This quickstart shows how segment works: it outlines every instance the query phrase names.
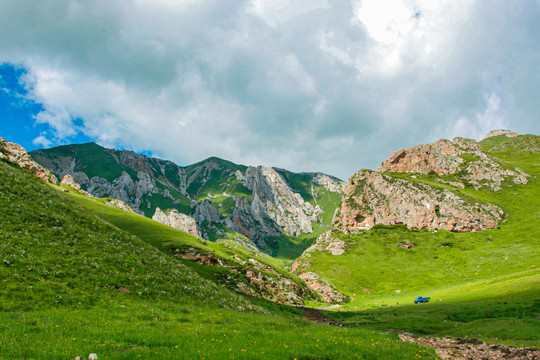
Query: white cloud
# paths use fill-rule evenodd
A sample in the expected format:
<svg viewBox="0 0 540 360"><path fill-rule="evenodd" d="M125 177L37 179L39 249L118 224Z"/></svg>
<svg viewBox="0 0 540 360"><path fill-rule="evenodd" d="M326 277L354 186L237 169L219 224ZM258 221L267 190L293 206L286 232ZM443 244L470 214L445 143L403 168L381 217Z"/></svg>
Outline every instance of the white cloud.
<svg viewBox="0 0 540 360"><path fill-rule="evenodd" d="M39 136L32 140L32 143L37 146L42 146L42 147L46 148L50 147L53 143L43 134Z"/></svg>
<svg viewBox="0 0 540 360"><path fill-rule="evenodd" d="M0 62L23 63L29 74L23 79L32 99L45 107L35 121L51 125L52 131L36 142L63 143L79 131L105 145L148 151L186 165L213 154L239 163L275 165L297 171L324 171L346 178L361 167L375 168L391 151L448 136L479 137L491 127L507 127L523 132L537 132L540 94L538 68L540 26L537 21L540 11L535 1L525 0L520 7L502 1L458 0L306 1L260 0L229 2L215 0L157 1L129 0L113 3L103 0L88 2L45 0L38 2L0 0L0 21L8 31L0 32Z"/></svg>
<svg viewBox="0 0 540 360"><path fill-rule="evenodd" d="M251 0L247 10L247 12L256 16L263 20L268 26L275 27L293 19L298 16L303 15L312 11L317 10L328 9L330 6L326 0Z"/></svg>

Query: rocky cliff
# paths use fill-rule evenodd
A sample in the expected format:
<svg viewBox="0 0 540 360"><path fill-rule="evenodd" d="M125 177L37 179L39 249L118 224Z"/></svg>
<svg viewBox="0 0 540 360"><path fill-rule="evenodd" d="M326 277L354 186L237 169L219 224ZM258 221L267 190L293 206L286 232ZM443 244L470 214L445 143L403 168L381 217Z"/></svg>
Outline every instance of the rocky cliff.
<svg viewBox="0 0 540 360"><path fill-rule="evenodd" d="M158 210L173 209L194 219L200 236L214 241L232 230L251 239L262 249L267 252L276 245L276 239L285 235L295 236L313 231L312 222L320 222L323 211L333 213L338 202L325 209L318 205L318 196L327 193L341 193L345 184L340 180L322 173L308 173L296 174L285 170L266 167L245 167L214 157L189 166L181 167L169 161L152 158L129 151L106 149L91 143L34 151L30 154L35 160L62 178L68 174L87 191L94 196L116 198L126 203L138 213L153 217Z"/></svg>
<svg viewBox="0 0 540 360"><path fill-rule="evenodd" d="M500 208L492 204L479 203L469 199L465 199L446 189L436 188L422 183L390 176L383 173L363 170L352 176L345 190L344 199L335 219L335 228L346 233L370 229L376 224L387 225L401 224L406 226L410 229L443 229L460 232L485 230L497 227L504 214Z"/></svg>
<svg viewBox="0 0 540 360"><path fill-rule="evenodd" d="M369 229L378 224L385 225L402 224L411 229L444 229L457 232L478 231L496 228L505 215L497 205L478 202L458 190L468 188L479 189L485 187L498 192L507 181L517 184L527 184L529 176L519 169L507 169L500 165L497 160L486 154L476 141L457 137L453 140L440 140L431 144L416 146L406 150L398 150L382 163L378 171L361 170L351 177L346 187L342 203L336 215L334 223L334 228L346 233Z"/></svg>
<svg viewBox="0 0 540 360"><path fill-rule="evenodd" d="M46 181L54 184L58 184L58 179L48 170L33 160L23 147L17 144L9 142L0 137L0 159L4 159L16 164L20 167L29 171L36 176Z"/></svg>

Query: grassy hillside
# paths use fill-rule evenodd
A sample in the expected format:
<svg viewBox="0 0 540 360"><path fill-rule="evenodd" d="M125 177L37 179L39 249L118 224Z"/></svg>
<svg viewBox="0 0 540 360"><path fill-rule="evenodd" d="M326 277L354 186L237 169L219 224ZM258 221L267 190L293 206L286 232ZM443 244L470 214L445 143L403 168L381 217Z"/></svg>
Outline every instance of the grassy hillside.
<svg viewBox="0 0 540 360"><path fill-rule="evenodd" d="M347 314L343 316L351 321L383 322L375 327L384 328L397 327L439 335L483 336L494 341L494 328L501 327L516 329L522 326L522 330L505 333L506 339L539 345L540 321L535 315L540 312L540 249L538 241L540 237L540 157L538 136L526 136L510 139L503 136L486 140L480 144L506 168L518 167L531 175L528 185L519 185L509 182L504 184L503 190L496 192L487 189L475 190L469 187L459 192L477 201L496 203L508 214L508 219L496 229L473 233L457 233L446 231L412 231L402 226L380 227L354 235L333 234L348 244L346 255L334 256L322 251L313 253L309 260L312 265L309 269L322 275L340 290L354 299L345 308ZM432 185L449 188L428 175L392 174ZM435 304L409 306L414 298L420 296L432 296ZM446 327L452 319L467 319L468 326L454 326L451 330ZM419 317L414 321L407 320L411 311ZM429 316L420 316L425 308L430 308ZM376 307L376 310L362 311L356 309ZM493 319L502 317L496 326ZM428 320L437 324L427 326ZM519 303L514 302L514 298L519 298ZM528 332L536 335L524 335Z"/></svg>
<svg viewBox="0 0 540 360"><path fill-rule="evenodd" d="M105 205L106 199L89 198L74 191L65 189L69 191L68 195L84 207L108 222L142 240L167 254L173 255L184 251L188 248L194 248L202 253L213 254L224 262L236 267L242 267L238 260L239 259L249 263L248 259L254 259L273 268L277 272L295 282L302 283L300 279L284 270L281 262L264 253L246 248L235 242L225 239L219 239L215 242L207 241L171 227L162 224L137 214L119 209L111 206ZM218 267L198 266L193 261L179 260L203 276L215 282L223 278L240 276L225 267ZM269 272L267 276L274 276Z"/></svg>
<svg viewBox="0 0 540 360"><path fill-rule="evenodd" d="M13 165L0 161L0 355L6 359L68 359L94 352L102 359L313 359L404 359L435 359L434 351L399 342L395 336L357 328L334 328L308 323L300 319L298 310L263 303L256 305L199 276L175 258L123 230L104 221L89 210L80 206L65 195ZM188 235L181 241L192 241Z"/></svg>

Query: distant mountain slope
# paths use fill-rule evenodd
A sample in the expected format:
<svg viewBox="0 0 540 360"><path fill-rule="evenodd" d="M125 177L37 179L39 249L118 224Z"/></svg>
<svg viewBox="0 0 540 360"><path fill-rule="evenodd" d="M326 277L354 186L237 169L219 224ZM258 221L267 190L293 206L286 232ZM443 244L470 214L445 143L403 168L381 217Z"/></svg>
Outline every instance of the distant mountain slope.
<svg viewBox="0 0 540 360"><path fill-rule="evenodd" d="M33 151L31 155L35 160L60 178L70 174L83 188L96 197L112 197L124 201L136 211L152 218L157 210L175 209L182 213L193 217L198 227L197 233L210 240L229 237L231 231L239 233L254 241L258 247L267 252L276 251L285 237L314 233L313 223L320 223L323 228L331 224L333 214L341 199L343 182L339 179L318 173L307 173L297 174L284 170L262 167L247 167L214 157L186 167L179 166L169 161L152 158L129 151L107 149L93 143L86 143Z"/></svg>

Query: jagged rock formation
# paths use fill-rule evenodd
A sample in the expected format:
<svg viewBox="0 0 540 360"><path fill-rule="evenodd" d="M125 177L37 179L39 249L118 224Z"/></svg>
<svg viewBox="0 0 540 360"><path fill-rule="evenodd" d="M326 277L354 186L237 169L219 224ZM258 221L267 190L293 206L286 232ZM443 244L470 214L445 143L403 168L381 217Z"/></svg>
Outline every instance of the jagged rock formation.
<svg viewBox="0 0 540 360"><path fill-rule="evenodd" d="M501 190L501 183L509 177L514 183L523 184L527 183L527 175L518 169L514 171L504 168L486 154L475 140L460 138L456 138L451 141L443 139L431 144L419 145L406 150L398 150L391 154L389 158L385 160L379 168L378 172L407 172L446 176L459 173L458 181L465 182L464 186L469 185L476 189L486 186L495 191ZM449 180L442 177L441 181L447 184Z"/></svg>
<svg viewBox="0 0 540 360"><path fill-rule="evenodd" d="M58 179L48 170L33 160L23 147L17 144L9 142L0 137L0 159L4 159L16 164L20 167L29 171L36 176L46 181L54 184L58 184Z"/></svg>
<svg viewBox="0 0 540 360"><path fill-rule="evenodd" d="M245 197L236 198L233 213L224 220L227 227L242 234L255 241L259 246L263 246L269 239L287 234L296 235L313 232L312 222L319 221L318 215L323 212L319 206L315 206L305 201L300 194L294 192L275 169L261 166L257 167L248 167L244 173L236 171L236 176L251 193L252 203Z"/></svg>
<svg viewBox="0 0 540 360"><path fill-rule="evenodd" d="M330 191L333 192L341 193L343 192L346 185L346 183L342 181L337 179L321 173L317 173L313 178L313 183L324 187Z"/></svg>
<svg viewBox="0 0 540 360"><path fill-rule="evenodd" d="M514 131L498 129L500 130L492 130L487 133L484 137L483 139L486 139L492 137L504 135L510 138L517 137L520 135Z"/></svg>
<svg viewBox="0 0 540 360"><path fill-rule="evenodd" d="M193 218L200 224L204 222L213 223L223 223L224 219L223 214L218 210L216 208L213 202L209 200L203 200L203 201L196 203L193 213Z"/></svg>
<svg viewBox="0 0 540 360"><path fill-rule="evenodd" d="M448 190L435 188L425 184L395 177L368 170L361 170L352 176L345 190L344 199L334 222L335 228L346 233L369 229L377 224L386 225L402 224L411 229L443 229L460 232L485 230L497 227L504 214L500 208L492 204L483 204L471 200L467 201Z"/></svg>
<svg viewBox="0 0 540 360"><path fill-rule="evenodd" d="M190 216L180 213L175 209L170 209L163 212L158 206L155 213L152 218L152 219L161 223L189 233L197 237L201 237L197 224L194 218Z"/></svg>
<svg viewBox="0 0 540 360"><path fill-rule="evenodd" d="M195 219L201 237L216 240L229 230L235 231L251 239L262 249L267 252L277 243L275 239L284 235L297 235L313 232L312 222L320 221L322 210L317 204L317 196L323 191L341 193L345 182L321 173L294 174L285 170L265 167L247 167L216 158L211 158L193 165L181 167L171 162L152 158L129 151L121 151L106 149L91 143L35 151L30 154L44 166L60 176L70 175L84 189L94 196L116 198L126 203L138 213L151 217L156 213L156 209L174 209ZM335 207L324 210L334 212Z"/></svg>

